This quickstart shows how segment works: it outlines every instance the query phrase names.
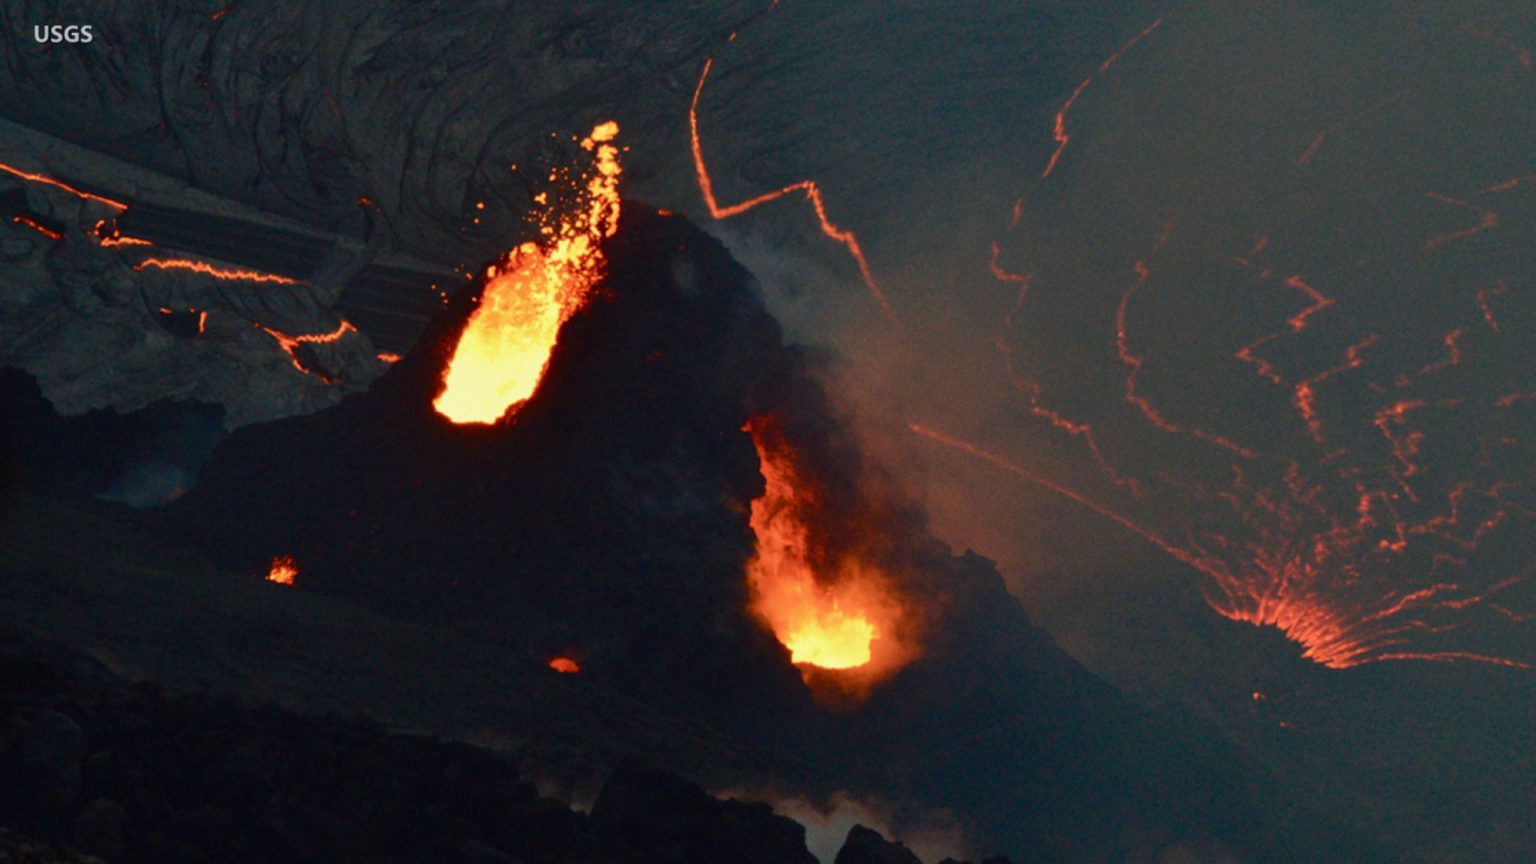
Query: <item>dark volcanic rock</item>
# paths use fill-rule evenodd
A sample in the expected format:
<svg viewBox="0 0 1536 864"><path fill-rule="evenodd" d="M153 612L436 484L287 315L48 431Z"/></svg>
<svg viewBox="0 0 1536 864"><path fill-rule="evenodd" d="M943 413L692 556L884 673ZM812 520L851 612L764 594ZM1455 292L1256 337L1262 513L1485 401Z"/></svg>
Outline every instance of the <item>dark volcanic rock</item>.
<svg viewBox="0 0 1536 864"><path fill-rule="evenodd" d="M921 860L902 844L887 840L877 832L861 825L856 825L851 828L843 846L837 854L834 864L922 864Z"/></svg>
<svg viewBox="0 0 1536 864"><path fill-rule="evenodd" d="M323 4L278 0L228 5L140 0L113 7L21 0L6 6L20 23L73 14L97 27L94 41L68 53L20 52L0 72L0 116L318 227L357 235L376 234L454 264L506 248L507 237L529 238L523 216L534 209L538 182L559 157L550 132L584 132L600 119L621 118L627 139L662 142L688 104L684 85L710 47L762 11L758 2L537 4L511 9L497 2L416 3L405 0L337 0Z"/></svg>
<svg viewBox="0 0 1536 864"><path fill-rule="evenodd" d="M69 807L80 794L82 762L87 752L86 734L73 720L53 710L44 710L21 721L20 728L4 752L6 772L16 783L29 787L35 794L34 802L41 814L50 815Z"/></svg>
<svg viewBox="0 0 1536 864"><path fill-rule="evenodd" d="M0 496L17 487L75 496L106 495L136 506L159 504L182 494L224 433L220 408L190 401L160 401L134 412L99 410L66 419L56 413L33 377L18 369L0 367Z"/></svg>
<svg viewBox="0 0 1536 864"><path fill-rule="evenodd" d="M0 785L0 825L23 833L19 838L0 828L0 860L26 862L77 861L81 851L124 862L424 862L741 862L747 864L815 864L805 850L804 829L761 805L717 800L675 776L629 768L612 777L589 818L537 793L510 762L488 751L425 737L395 734L369 722L304 717L282 710L212 695L164 695L154 687L128 685L108 677L90 660L54 645L0 635L0 757L6 782Z"/></svg>
<svg viewBox="0 0 1536 864"><path fill-rule="evenodd" d="M1108 854L1122 837L1153 838L1154 850L1186 836L1215 836L1240 849L1259 845L1263 790L1217 731L1179 718L1144 712L1074 662L1028 620L989 560L954 553L931 533L924 513L866 456L819 381L822 365L805 351L786 345L745 272L717 242L683 220L631 203L606 250L609 268L593 300L564 324L539 390L510 417L489 426L454 426L432 410L443 366L476 300L466 295L371 389L317 414L244 427L223 441L188 496L143 518L153 531L258 579L276 555L294 556L300 588L339 594L409 616L453 622L537 657L575 656L586 679L719 729L724 739L764 763L764 776L789 777L822 795L841 789L953 812L984 849L1038 850L1068 860ZM847 547L889 575L913 609L920 655L866 695L832 707L814 700L784 649L751 613L744 571L755 547L747 512L765 484L745 421L766 416L797 454L797 470L815 484L818 514ZM289 845L324 826L290 817L258 824Z"/></svg>
<svg viewBox="0 0 1536 864"><path fill-rule="evenodd" d="M71 831L72 846L87 853L114 860L123 853L123 832L126 810L121 804L106 798L97 798L85 806L74 819Z"/></svg>
<svg viewBox="0 0 1536 864"><path fill-rule="evenodd" d="M742 505L762 489L753 447L741 429L768 381L789 373L794 356L781 348L779 328L753 294L751 280L718 243L679 218L659 216L633 204L608 248L609 269L596 298L564 325L540 388L510 419L491 426L453 425L432 409L444 365L476 298L466 297L370 390L322 413L243 428L223 443L189 495L153 519L156 529L177 542L192 542L226 567L263 574L274 555L294 556L302 587L358 598L396 612L471 622L494 630L498 639L540 655L576 655L586 673L664 698L697 703L700 690L715 693L717 704L765 718L809 701L774 641L748 616L744 568L753 545Z"/></svg>
<svg viewBox="0 0 1536 864"><path fill-rule="evenodd" d="M599 849L614 860L637 864L707 864L726 860L738 864L815 864L816 859L807 852L804 827L789 819L775 815L767 804L714 799L680 778L661 771L631 765L622 767L610 778L592 808L590 822Z"/></svg>

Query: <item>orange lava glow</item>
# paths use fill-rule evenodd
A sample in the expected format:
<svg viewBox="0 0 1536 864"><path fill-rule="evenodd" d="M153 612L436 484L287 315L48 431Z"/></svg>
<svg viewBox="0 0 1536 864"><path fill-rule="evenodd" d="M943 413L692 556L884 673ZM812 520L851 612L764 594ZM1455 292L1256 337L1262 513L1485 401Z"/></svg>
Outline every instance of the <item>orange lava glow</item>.
<svg viewBox="0 0 1536 864"><path fill-rule="evenodd" d="M1428 389L1429 395L1405 395L1420 387L1438 388L1472 362L1497 362L1500 303L1510 289L1502 278L1473 291L1462 324L1454 323L1436 339L1439 351L1396 371L1388 368L1381 334L1361 334L1319 369L1287 372L1267 354L1320 322L1337 303L1298 274L1283 278L1254 262L1270 244L1261 236L1247 255L1232 259L1258 277L1300 294L1300 308L1267 332L1239 347L1231 357L1277 388L1305 433L1283 452L1260 452L1176 419L1149 399L1140 385L1147 360L1133 349L1132 300L1151 288L1151 257L1134 262L1132 284L1113 311L1114 356L1126 370L1124 399L1147 427L1215 446L1242 460L1228 462L1231 478L1219 486L1184 482L1166 472L1135 478L1111 469L1088 422L1067 417L1041 403L1045 388L1021 373L1007 339L997 340L1028 411L1081 440L1109 479L1135 496L1112 507L959 438L913 423L911 431L991 464L1091 509L1208 577L1206 599L1212 610L1231 620L1275 628L1299 646L1303 657L1335 670L1388 660L1483 664L1518 669L1536 668L1530 659L1427 644L1480 619L1527 623L1536 617L1522 608L1536 572L1513 576L1489 586L1473 558L1484 545L1509 544L1531 518L1528 482L1501 473L1488 448L1514 448L1521 438L1492 436L1481 442L1482 458L1448 474L1422 458L1430 446L1444 447L1438 415L1472 416L1485 423L1516 423L1517 392L1485 400ZM1197 524L1153 527L1167 515L1139 509L1155 492L1201 514ZM1423 244L1426 251L1492 228L1497 217L1476 207L1480 223ZM995 279L1011 288L1031 280L1002 268L995 244L989 264ZM1018 333L1018 304L1002 321L1010 336ZM1338 410L1341 392L1351 394L1350 413Z"/></svg>
<svg viewBox="0 0 1536 864"><path fill-rule="evenodd" d="M1056 113L1053 120L1052 137L1056 145L1041 174L1042 179L1051 176L1071 139L1067 124L1067 117L1073 106L1095 79L1090 77L1080 82ZM1154 32L1164 21L1160 17L1113 53L1098 67L1097 74L1104 75L1129 50Z"/></svg>
<svg viewBox="0 0 1536 864"><path fill-rule="evenodd" d="M902 609L886 577L876 568L849 556L831 562L815 540L811 510L815 504L797 475L792 454L776 434L771 421L759 419L749 425L766 483L765 493L751 504L750 523L757 540L757 553L747 568L753 611L768 624L796 664L836 670L854 669L889 659Z"/></svg>
<svg viewBox="0 0 1536 864"><path fill-rule="evenodd" d="M579 664L574 660L564 656L551 659L547 664L549 668L562 674L578 674L581 670Z"/></svg>
<svg viewBox="0 0 1536 864"><path fill-rule="evenodd" d="M489 271L479 306L470 317L444 373L444 388L434 401L435 409L454 423L493 423L532 395L542 377L562 324L586 303L605 266L600 243L615 232L620 214L618 147L612 143L619 126L611 121L598 125L580 145L595 156L592 166L576 189L577 206L567 211L551 210L541 216L543 242L525 242Z"/></svg>
<svg viewBox="0 0 1536 864"><path fill-rule="evenodd" d="M0 163L0 170L27 181L48 185L85 200L96 201L118 210L127 210L127 204L83 191L54 179L43 174L28 172L5 163Z"/></svg>
<svg viewBox="0 0 1536 864"><path fill-rule="evenodd" d="M266 581L284 585L294 585L298 572L296 561L292 556L283 555L272 558Z"/></svg>
<svg viewBox="0 0 1536 864"><path fill-rule="evenodd" d="M209 276L224 281L247 281L260 283L292 285L300 284L298 280L284 276L257 271L238 269L220 268L205 262L186 259L175 259L149 258L134 266L134 270L141 271L146 269L177 270L185 270Z"/></svg>
<svg viewBox="0 0 1536 864"><path fill-rule="evenodd" d="M811 205L822 233L845 248L857 264L864 284L894 326L901 328L900 320L885 294L873 277L872 271L855 234L836 225L829 219L821 190L813 180L803 180L734 204L721 206L715 196L712 182L703 154L697 115L698 104L704 84L712 65L712 58L706 58L690 106L689 115L692 153L700 192L712 219L721 220L741 214L758 206L796 192L803 193Z"/></svg>
<svg viewBox="0 0 1536 864"><path fill-rule="evenodd" d="M1061 484L967 440L913 423L911 431L1078 503L1204 575L1207 606L1227 619L1275 629L1297 645L1302 656L1330 669L1408 660L1536 669L1528 648L1510 656L1488 646L1517 644L1508 626L1535 623L1536 570L1512 571L1528 560L1536 487L1530 480L1530 378L1510 374L1528 353L1503 319L1525 302L1511 274L1480 274L1461 286L1466 299L1434 310L1451 320L1383 330L1352 307L1383 264L1367 255L1353 260L1358 272L1296 273L1299 250L1261 230L1241 253L1221 257L1240 266L1259 290L1278 289L1292 309L1271 322L1257 321L1224 351L1259 382L1210 383L1230 371L1220 364L1175 376L1181 358L1165 350L1167 318L1144 334L1137 323L1150 294L1177 284L1198 253L1190 243L1165 255L1171 220L1150 251L1127 262L1129 284L1104 320L1106 355L1124 374L1120 399L1093 400L1071 386L1085 379L1053 364L1052 344L1026 331L1060 321L1041 301L1060 289L1049 274L1007 267L1004 243L992 242L986 264L996 282L1016 297L993 339L1022 410L1076 440L1103 475ZM1500 241L1508 227L1499 213L1536 175L1518 171L1484 178L1460 194L1425 189L1427 198L1444 209L1431 233L1416 227L1397 244L1414 252L1409 265L1448 253L1465 257ZM1047 128L1055 144L1040 177L1058 171L1073 134L1072 117L1088 107L1096 81L1160 26L1160 18L1068 91ZM1338 122L1317 127L1295 162L1304 169L1347 129L1354 138L1372 133L1367 123L1417 98L1411 89L1380 94ZM1265 399L1278 422L1265 429L1228 405L1189 397L1200 391ZM1522 69L1530 69L1530 51L1483 19L1462 28L1510 53ZM1010 232L1020 231L1023 195L1005 222ZM1497 383L1496 396L1471 386L1485 379ZM1183 438L1190 446L1169 447L1164 436ZM1458 646L1455 634L1480 641Z"/></svg>
<svg viewBox="0 0 1536 864"><path fill-rule="evenodd" d="M1054 482L970 442L918 424L908 424L912 432L1001 468L1024 481L1057 493L1122 526L1210 578L1215 588L1206 592L1207 603L1216 613L1235 621L1276 628L1301 647L1303 657L1330 668L1343 669L1371 662L1394 660L1477 663L1520 669L1536 669L1536 665L1519 659L1464 651L1414 651L1402 649L1415 637L1435 627L1446 629L1453 625L1430 625L1425 617L1484 604L1519 622L1527 618L1490 602L1495 596L1524 582L1522 578L1508 579L1479 594L1450 581L1423 588L1393 592L1357 604L1341 598L1319 574L1331 567L1352 567L1338 561L1378 518L1375 495L1363 498L1355 525L1339 525L1304 550L1268 540L1242 547L1243 566L1233 566L1221 556L1226 544L1219 538L1207 538L1215 547L1162 534L1074 490ZM1291 548L1287 554L1272 553L1274 548Z"/></svg>
<svg viewBox="0 0 1536 864"><path fill-rule="evenodd" d="M35 220L25 216L16 216L13 220L14 223L29 227L56 242L64 240L63 235L56 231L50 229Z"/></svg>
<svg viewBox="0 0 1536 864"><path fill-rule="evenodd" d="M130 246L148 246L153 245L150 241L139 238L123 235L100 238L100 245L105 248L112 248Z"/></svg>
<svg viewBox="0 0 1536 864"><path fill-rule="evenodd" d="M327 384L335 383L333 380L306 367L299 357L297 351L300 344L327 344L339 341L349 333L357 332L356 328L348 321L342 320L336 328L328 332L316 334L302 334L295 336L261 325L256 325L263 331L274 338L282 349L289 357L294 368L303 373L313 375ZM206 321L206 312L200 324L200 333Z"/></svg>

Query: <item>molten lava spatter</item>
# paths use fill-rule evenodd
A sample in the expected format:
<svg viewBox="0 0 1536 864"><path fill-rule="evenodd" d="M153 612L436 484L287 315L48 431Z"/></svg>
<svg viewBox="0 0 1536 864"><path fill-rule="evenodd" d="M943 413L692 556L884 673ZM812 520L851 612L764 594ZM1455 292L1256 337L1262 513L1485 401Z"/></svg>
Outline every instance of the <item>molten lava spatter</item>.
<svg viewBox="0 0 1536 864"><path fill-rule="evenodd" d="M569 210L553 208L540 215L542 241L524 243L491 269L479 305L469 319L444 373L444 388L433 403L437 411L455 423L493 423L531 396L541 379L562 324L586 303L605 266L599 243L616 230L620 213L618 147L611 143L619 130L612 121L598 125L580 145L595 157L581 184L572 184L575 201Z"/></svg>
<svg viewBox="0 0 1536 864"><path fill-rule="evenodd" d="M757 551L747 570L754 609L791 653L792 662L827 669L852 669L873 663L881 650L891 652L902 609L886 577L875 568L853 557L830 554L817 534L814 492L797 472L794 455L770 418L757 418L749 426L767 487L763 495L751 503L750 523L757 539Z"/></svg>

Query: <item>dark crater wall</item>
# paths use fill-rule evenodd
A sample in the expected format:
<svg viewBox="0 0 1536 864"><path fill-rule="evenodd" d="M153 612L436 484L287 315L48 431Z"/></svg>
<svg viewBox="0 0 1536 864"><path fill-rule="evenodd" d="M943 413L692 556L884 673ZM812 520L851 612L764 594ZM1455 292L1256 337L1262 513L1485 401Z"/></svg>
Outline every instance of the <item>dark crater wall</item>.
<svg viewBox="0 0 1536 864"><path fill-rule="evenodd" d="M1241 847L1263 847L1259 809L1264 787L1212 731L1185 717L1141 711L1074 662L1027 619L990 562L971 553L958 556L929 532L924 515L861 454L818 381L821 360L784 342L744 271L711 239L684 221L631 203L608 249L609 270L594 300L565 325L539 390L510 419L491 426L454 427L431 410L444 360L473 303L466 297L372 389L324 412L246 427L223 442L191 493L146 520L154 530L256 578L275 554L298 559L301 586L363 600L401 614L448 621L536 654L577 656L592 680L707 722L825 793L841 787L878 793L913 807L954 810L985 848L1036 849L1073 860L1120 843L1155 847L1184 838L1222 837ZM815 702L775 639L747 610L744 569L753 547L746 511L763 486L745 420L771 413L814 469L822 494L842 498L842 511L871 521L873 555L924 615L923 655L863 700L833 708Z"/></svg>

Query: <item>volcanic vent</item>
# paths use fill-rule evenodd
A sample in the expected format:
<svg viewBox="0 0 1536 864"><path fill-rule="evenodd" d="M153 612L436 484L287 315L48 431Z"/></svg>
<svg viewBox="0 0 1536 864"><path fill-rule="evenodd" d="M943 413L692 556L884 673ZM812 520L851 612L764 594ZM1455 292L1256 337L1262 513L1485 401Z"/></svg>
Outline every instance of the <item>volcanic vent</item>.
<svg viewBox="0 0 1536 864"><path fill-rule="evenodd" d="M417 346L367 392L317 414L247 427L227 438L188 496L151 517L157 530L259 579L278 555L297 561L299 588L340 594L413 616L452 621L545 662L568 659L581 680L715 726L754 768L700 779L736 785L775 780L819 795L846 788L957 814L978 843L990 848L1092 850L1111 825L1156 837L1196 834L1251 840L1249 801L1232 791L1241 772L1234 758L1153 716L1139 714L1029 623L990 563L969 553L958 556L930 534L924 514L861 448L821 383L825 365L805 350L786 345L746 274L720 245L684 220L626 201L615 232L600 245L607 266L563 323L532 393L488 422L454 423L433 405L499 273L456 300Z"/></svg>
<svg viewBox="0 0 1536 864"><path fill-rule="evenodd" d="M901 638L913 617L899 591L879 568L865 561L857 548L847 548L862 526L858 521L839 522L829 508L824 487L807 470L801 455L785 436L781 421L771 415L756 417L745 427L752 437L765 483L764 493L751 502L750 521L757 547L747 571L754 611L767 623L810 681L815 670L846 670L858 680L888 674L906 660L914 646ZM845 531L828 530L840 524Z"/></svg>
<svg viewBox="0 0 1536 864"><path fill-rule="evenodd" d="M561 325L588 301L595 281L600 277L604 261L599 243L616 231L620 212L618 146L612 143L619 130L615 121L601 123L579 145L595 158L585 177L556 189L574 187L576 200L565 206L550 206L539 212L541 241L524 242L499 263L489 268L479 304L469 317L444 373L443 389L433 402L438 411L453 422L492 422L532 395L545 369ZM549 191L540 194L547 203ZM557 171L550 180L561 179Z"/></svg>

